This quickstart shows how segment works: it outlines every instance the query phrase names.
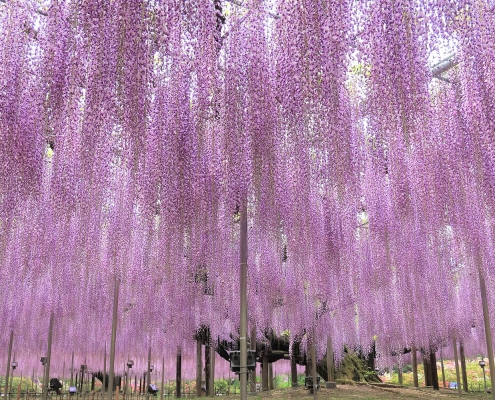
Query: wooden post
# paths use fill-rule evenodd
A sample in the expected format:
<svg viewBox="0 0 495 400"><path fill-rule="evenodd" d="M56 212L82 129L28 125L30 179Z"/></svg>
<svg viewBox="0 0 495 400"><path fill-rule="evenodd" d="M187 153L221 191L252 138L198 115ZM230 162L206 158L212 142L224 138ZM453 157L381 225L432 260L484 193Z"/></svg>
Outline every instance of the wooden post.
<svg viewBox="0 0 495 400"><path fill-rule="evenodd" d="M418 388L419 386L418 376L417 361L417 352L415 346L411 346L412 359L413 379L413 384L415 388Z"/></svg>
<svg viewBox="0 0 495 400"><path fill-rule="evenodd" d="M462 383L463 389L465 392L469 392L468 385L467 375L466 362L464 349L462 340L461 342L460 340L459 348L459 352L461 367L462 379Z"/></svg>
<svg viewBox="0 0 495 400"><path fill-rule="evenodd" d="M250 346L250 350L255 351L256 351L256 339L257 341L256 334L256 327L253 322L253 325L251 329ZM250 391L253 393L257 392L256 391L256 362L255 364L255 368L250 373L250 382L251 380Z"/></svg>
<svg viewBox="0 0 495 400"><path fill-rule="evenodd" d="M176 379L176 396L177 398L181 398L181 351L179 347L178 351L177 356Z"/></svg>
<svg viewBox="0 0 495 400"><path fill-rule="evenodd" d="M5 376L6 376L4 392L4 399L7 400L8 398L8 385L10 372L11 364L12 349L14 336L14 332L15 331L11 330L8 351L8 359L6 367L6 372Z"/></svg>
<svg viewBox="0 0 495 400"><path fill-rule="evenodd" d="M52 337L53 331L54 314L52 310L50 317L49 330L48 337L48 341L47 358L45 367L46 367L45 373L45 377L43 385L43 400L47 400L48 394L50 368L51 356Z"/></svg>
<svg viewBox="0 0 495 400"><path fill-rule="evenodd" d="M116 337L117 323L118 301L120 285L120 280L115 278L114 300L113 304L112 323L111 343L110 354L109 376L108 385L108 400L112 400L113 393L114 379L114 369Z"/></svg>
<svg viewBox="0 0 495 400"><path fill-rule="evenodd" d="M196 395L197 397L201 397L201 393L202 371L202 342L200 338L198 338L196 342L197 347L196 356Z"/></svg>
<svg viewBox="0 0 495 400"><path fill-rule="evenodd" d="M458 394L460 397L462 393L461 391L461 387L460 380L461 380L460 376L458 359L457 346L456 340L454 336L453 341L454 357L456 372L457 386Z"/></svg>
<svg viewBox="0 0 495 400"><path fill-rule="evenodd" d="M262 391L267 391L269 390L268 381L268 357L266 347L265 348L264 352L263 350L262 359Z"/></svg>

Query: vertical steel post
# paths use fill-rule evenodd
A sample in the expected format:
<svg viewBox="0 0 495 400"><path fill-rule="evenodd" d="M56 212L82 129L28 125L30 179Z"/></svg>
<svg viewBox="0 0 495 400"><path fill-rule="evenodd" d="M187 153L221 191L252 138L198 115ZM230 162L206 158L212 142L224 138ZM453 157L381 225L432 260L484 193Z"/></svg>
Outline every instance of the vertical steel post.
<svg viewBox="0 0 495 400"><path fill-rule="evenodd" d="M106 345L106 341L105 340L104 353L104 360L103 373L102 388L102 392L105 393L106 391L106 365L107 355L106 351L107 351Z"/></svg>
<svg viewBox="0 0 495 400"><path fill-rule="evenodd" d="M253 325L251 329L250 340L250 350L255 351L256 351L256 339L257 341L256 334L256 324L255 326L253 321ZM255 359L255 368L251 371L250 375L250 379L251 383L250 391L255 393L256 391L256 357Z"/></svg>
<svg viewBox="0 0 495 400"><path fill-rule="evenodd" d="M120 285L120 279L115 279L114 300L113 304L112 325L111 341L110 358L109 372L108 389L108 400L112 400L113 395L114 375L115 348L116 337L117 323L118 301Z"/></svg>
<svg viewBox="0 0 495 400"><path fill-rule="evenodd" d="M317 394L318 390L317 389L317 379L316 358L316 340L314 324L312 328L311 349L311 358L312 366L313 388L313 396L314 400L317 400L318 395Z"/></svg>
<svg viewBox="0 0 495 400"><path fill-rule="evenodd" d="M215 378L215 353L216 353L214 340L213 342L212 340L212 344L210 348L210 386L209 384L210 390L210 397L215 397L214 376Z"/></svg>
<svg viewBox="0 0 495 400"><path fill-rule="evenodd" d="M443 360L443 354L442 350L440 350L440 354L441 368L442 376L443 388L446 388L445 372Z"/></svg>
<svg viewBox="0 0 495 400"><path fill-rule="evenodd" d="M413 386L417 388L418 387L419 387L418 375L417 362L417 353L415 345L411 346L412 359L413 379Z"/></svg>
<svg viewBox="0 0 495 400"><path fill-rule="evenodd" d="M14 336L14 332L15 331L11 330L9 343L8 352L8 359L6 369L6 376L4 392L4 396L5 400L9 399L8 398L8 385L10 373L11 363L12 349Z"/></svg>
<svg viewBox="0 0 495 400"><path fill-rule="evenodd" d="M47 400L48 394L50 368L51 356L52 337L53 333L54 314L52 310L50 317L49 329L48 338L48 345L46 362L45 369L45 374L43 386L43 400Z"/></svg>
<svg viewBox="0 0 495 400"><path fill-rule="evenodd" d="M262 354L262 371L261 375L262 387L261 391L267 391L269 390L268 379L268 356L266 347L265 345L265 349Z"/></svg>
<svg viewBox="0 0 495 400"><path fill-rule="evenodd" d="M328 380L326 387L328 388L333 387L333 384L335 382L334 377L334 357L332 340L331 335L328 335L327 340L327 368ZM328 381L332 383L331 385L328 385Z"/></svg>
<svg viewBox="0 0 495 400"><path fill-rule="evenodd" d="M163 399L164 393L164 358L162 355L162 368L161 383L161 387L160 391L161 395L161 399Z"/></svg>
<svg viewBox="0 0 495 400"><path fill-rule="evenodd" d="M202 371L202 343L200 338L198 338L196 342L197 347L196 356L196 395L197 397L201 397L201 393Z"/></svg>
<svg viewBox="0 0 495 400"><path fill-rule="evenodd" d="M495 400L495 367L493 349L492 339L490 326L489 313L487 299L486 284L481 269L481 265L479 265L478 269L480 284L480 288L482 301L485 331L487 346L488 357L490 370L491 385L492 387L491 391L492 399Z"/></svg>
<svg viewBox="0 0 495 400"><path fill-rule="evenodd" d="M459 365L458 358L457 347L457 343L455 338L454 336L453 341L454 357L456 372L457 385L458 395L461 396L462 394L461 390L460 377Z"/></svg>
<svg viewBox="0 0 495 400"><path fill-rule="evenodd" d="M70 386L73 386L73 381L74 365L74 352L72 352L71 359L71 373L70 382Z"/></svg>
<svg viewBox="0 0 495 400"><path fill-rule="evenodd" d="M181 388L182 384L181 373L181 350L179 347L177 354L176 376L176 396L177 398L181 398Z"/></svg>
<svg viewBox="0 0 495 400"><path fill-rule="evenodd" d="M148 385L152 384L151 383L150 371L151 363L151 345L148 350L148 355L147 374L147 385L145 389L146 396L146 400L149 400L149 396Z"/></svg>
<svg viewBox="0 0 495 400"><path fill-rule="evenodd" d="M241 200L240 214L240 369L239 373L240 387L240 400L247 400L247 380L248 376L247 363L247 290L247 255L248 247L247 224L247 192Z"/></svg>

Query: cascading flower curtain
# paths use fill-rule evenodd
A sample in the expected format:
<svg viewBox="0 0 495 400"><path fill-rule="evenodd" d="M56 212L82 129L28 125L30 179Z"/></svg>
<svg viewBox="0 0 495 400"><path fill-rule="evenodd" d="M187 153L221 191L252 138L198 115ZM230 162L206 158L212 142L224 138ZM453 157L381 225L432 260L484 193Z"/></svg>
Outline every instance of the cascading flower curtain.
<svg viewBox="0 0 495 400"><path fill-rule="evenodd" d="M449 336L476 338L482 324L481 307L475 300L479 268L488 280L490 311L494 309L492 273L493 245L493 88L492 81L494 14L489 1L431 0L309 1L305 0L187 1L49 1L11 0L0 3L0 205L0 314L5 327L0 339L5 345L11 328L27 353L44 351L49 312L56 312L54 364L60 365L72 351L100 364L109 330L114 279L122 280L117 351L123 363L130 352L137 359L150 343L156 353L166 353L170 362L180 346L186 355L197 330L208 325L212 337L235 342L239 327L239 206L247 197L249 225L249 323L262 341L272 329L277 335L284 331L306 343L305 333L316 327L320 357L329 333L339 354L345 345L368 351L374 342L384 357L415 345L426 349L448 341ZM458 65L438 79L431 76L430 65L440 58L443 46L455 52Z"/></svg>

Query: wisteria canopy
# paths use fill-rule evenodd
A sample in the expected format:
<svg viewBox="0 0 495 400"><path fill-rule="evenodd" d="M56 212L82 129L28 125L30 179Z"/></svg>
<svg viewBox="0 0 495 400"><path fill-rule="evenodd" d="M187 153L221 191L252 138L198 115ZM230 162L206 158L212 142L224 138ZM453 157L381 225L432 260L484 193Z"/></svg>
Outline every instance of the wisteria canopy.
<svg viewBox="0 0 495 400"><path fill-rule="evenodd" d="M45 353L49 314L55 312L52 368L58 368L72 351L100 365L111 327L114 279L121 281L117 338L117 364L131 356L145 359L147 346L173 360L178 348L190 348L196 329L208 325L213 338L235 339L239 328L239 208L242 198L248 198L248 330L254 325L261 339L268 330L301 338L314 325L319 356L324 355L327 335L332 337L337 357L345 346L368 350L375 339L378 354L386 356L412 345L425 349L451 342L452 336L473 344L471 354L485 353L478 271L486 278L490 315L495 318L495 2L484 0L55 0L5 0L0 3L0 311L2 349L7 347L11 328L16 332L16 356L41 369L36 355ZM437 78L432 75L431 66L452 54L456 66Z"/></svg>

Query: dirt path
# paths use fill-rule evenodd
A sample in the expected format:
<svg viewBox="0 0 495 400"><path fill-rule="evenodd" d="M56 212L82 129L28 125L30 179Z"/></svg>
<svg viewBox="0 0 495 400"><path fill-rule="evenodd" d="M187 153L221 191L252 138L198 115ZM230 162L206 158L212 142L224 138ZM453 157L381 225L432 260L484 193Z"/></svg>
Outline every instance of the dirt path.
<svg viewBox="0 0 495 400"><path fill-rule="evenodd" d="M386 388L364 385L339 385L337 388L332 390L323 388L318 392L318 400L331 400L348 399L371 400L414 399L418 400L437 399L453 399L458 398L457 391L442 389L438 392L431 389L395 388ZM313 399L313 395L303 388L294 388L292 389L276 390L268 392L258 393L253 396L249 395L248 399L267 399L295 399L308 400ZM463 398L476 399L484 399L489 400L489 395L478 393L471 393L462 395ZM225 396L224 399L238 399L239 395L235 396Z"/></svg>

